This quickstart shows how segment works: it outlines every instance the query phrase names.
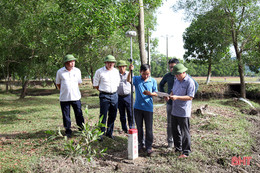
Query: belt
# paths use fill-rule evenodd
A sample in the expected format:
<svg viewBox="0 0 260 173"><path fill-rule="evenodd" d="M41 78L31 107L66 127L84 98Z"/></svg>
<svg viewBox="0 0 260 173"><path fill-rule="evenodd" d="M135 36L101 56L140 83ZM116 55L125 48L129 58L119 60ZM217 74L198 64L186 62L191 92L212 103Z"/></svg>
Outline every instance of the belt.
<svg viewBox="0 0 260 173"><path fill-rule="evenodd" d="M111 95L115 94L116 92L111 93L100 91L100 94L104 94Z"/></svg>

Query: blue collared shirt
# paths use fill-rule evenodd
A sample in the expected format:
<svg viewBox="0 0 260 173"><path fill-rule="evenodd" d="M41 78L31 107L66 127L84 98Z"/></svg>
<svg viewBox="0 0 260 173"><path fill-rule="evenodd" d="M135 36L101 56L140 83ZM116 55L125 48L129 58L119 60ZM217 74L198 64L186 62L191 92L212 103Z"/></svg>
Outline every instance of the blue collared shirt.
<svg viewBox="0 0 260 173"><path fill-rule="evenodd" d="M172 89L173 95L182 96L187 96L194 97L195 93L195 84L194 82L189 75L185 75L187 76L181 81L180 81L176 79L174 83L174 85ZM176 100L172 102L172 110L171 114L174 116L181 117L189 117L191 116L191 112L192 100L186 101Z"/></svg>
<svg viewBox="0 0 260 173"><path fill-rule="evenodd" d="M135 86L135 90L136 96L134 106L135 109L144 110L144 111L153 112L153 100L152 96L145 95L142 93L146 90L152 92L158 92L157 85L157 83L155 79L151 77L148 78L147 81L144 81L141 76L134 76L133 79L133 85Z"/></svg>

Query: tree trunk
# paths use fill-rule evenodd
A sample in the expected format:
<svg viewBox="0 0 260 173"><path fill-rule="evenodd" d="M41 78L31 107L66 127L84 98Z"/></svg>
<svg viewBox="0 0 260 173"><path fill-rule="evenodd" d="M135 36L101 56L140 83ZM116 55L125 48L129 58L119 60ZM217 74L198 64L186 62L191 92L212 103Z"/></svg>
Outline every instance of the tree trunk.
<svg viewBox="0 0 260 173"><path fill-rule="evenodd" d="M21 99L25 98L26 94L27 86L29 82L29 80L25 80L25 81L22 86L22 91L20 96L20 100Z"/></svg>
<svg viewBox="0 0 260 173"><path fill-rule="evenodd" d="M7 68L6 71L7 69L6 80L7 78L6 85L6 93L10 92L9 91L9 85L10 77L8 76L10 76L9 72L10 74L9 69L9 63L10 65L9 61L7 64Z"/></svg>
<svg viewBox="0 0 260 173"><path fill-rule="evenodd" d="M242 56L239 52L237 55L238 64L238 68L240 79L240 93L242 98L246 98L245 82L244 77L244 64L242 60L242 59L241 55Z"/></svg>
<svg viewBox="0 0 260 173"><path fill-rule="evenodd" d="M6 93L10 92L9 91L9 78L10 80L9 76L7 76L6 87Z"/></svg>
<svg viewBox="0 0 260 173"><path fill-rule="evenodd" d="M207 81L206 79L206 84L207 86L210 82L211 73L212 69L212 65L210 61L209 63L208 70Z"/></svg>
<svg viewBox="0 0 260 173"><path fill-rule="evenodd" d="M56 80L52 80L53 84L54 84L56 89L58 89L57 85L55 81Z"/></svg>
<svg viewBox="0 0 260 173"><path fill-rule="evenodd" d="M138 31L139 46L140 52L141 64L147 64L147 57L145 51L145 38L144 21L144 15L143 0L139 0L140 13L139 14L139 24L138 29L139 33Z"/></svg>
<svg viewBox="0 0 260 173"><path fill-rule="evenodd" d="M147 64L149 64L150 66L151 62L151 58L149 57L151 57L150 52L150 37L149 30L147 27Z"/></svg>
<svg viewBox="0 0 260 173"><path fill-rule="evenodd" d="M90 74L92 84L93 84L94 72L92 65L90 68L91 73Z"/></svg>
<svg viewBox="0 0 260 173"><path fill-rule="evenodd" d="M235 50L236 56L238 63L238 68L240 79L240 94L242 98L246 98L245 84L244 75L244 64L242 58L242 51L243 53L242 49L240 50L239 51L238 40L238 35L237 37L238 33L234 28L235 28L235 25L233 21L231 21L231 34L233 42L233 45Z"/></svg>
<svg viewBox="0 0 260 173"><path fill-rule="evenodd" d="M93 83L94 74L94 70L92 66L92 65L87 66L89 67L85 67L85 68L88 74L89 72L90 75L92 85Z"/></svg>

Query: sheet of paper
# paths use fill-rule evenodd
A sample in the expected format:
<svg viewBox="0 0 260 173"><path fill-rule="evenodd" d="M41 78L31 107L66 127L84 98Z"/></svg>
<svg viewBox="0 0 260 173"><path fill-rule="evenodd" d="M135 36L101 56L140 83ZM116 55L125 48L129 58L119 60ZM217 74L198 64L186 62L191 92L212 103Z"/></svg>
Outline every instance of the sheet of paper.
<svg viewBox="0 0 260 173"><path fill-rule="evenodd" d="M159 98L160 97L168 97L170 95L168 93L162 92L156 92Z"/></svg>

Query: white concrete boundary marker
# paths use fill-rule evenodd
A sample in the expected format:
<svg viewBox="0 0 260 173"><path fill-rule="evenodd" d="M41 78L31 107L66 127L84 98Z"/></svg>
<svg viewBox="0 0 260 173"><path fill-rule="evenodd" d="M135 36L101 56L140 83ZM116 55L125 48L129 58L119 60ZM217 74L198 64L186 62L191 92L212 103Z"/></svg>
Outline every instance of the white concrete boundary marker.
<svg viewBox="0 0 260 173"><path fill-rule="evenodd" d="M138 158L138 142L137 133L137 129L129 129L128 134L128 159L133 160L137 158Z"/></svg>

